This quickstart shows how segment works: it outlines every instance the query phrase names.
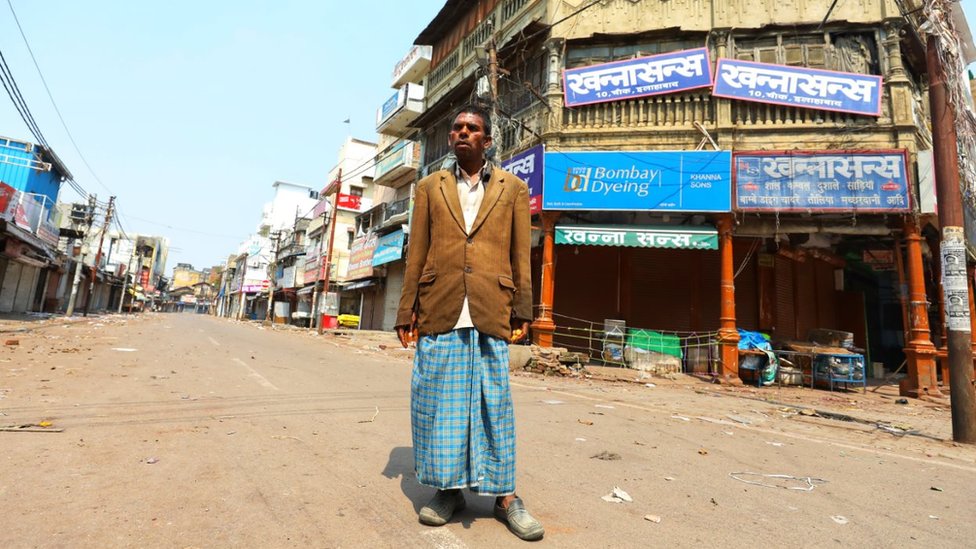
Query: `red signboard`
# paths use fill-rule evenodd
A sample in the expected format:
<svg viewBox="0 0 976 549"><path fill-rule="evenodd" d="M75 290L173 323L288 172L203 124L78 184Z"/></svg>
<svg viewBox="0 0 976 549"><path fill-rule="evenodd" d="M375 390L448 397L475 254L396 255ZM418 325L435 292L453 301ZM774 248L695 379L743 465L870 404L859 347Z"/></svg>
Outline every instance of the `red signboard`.
<svg viewBox="0 0 976 549"><path fill-rule="evenodd" d="M361 207L361 197L347 194L339 193L337 196L337 207L342 208L356 210L358 211Z"/></svg>
<svg viewBox="0 0 976 549"><path fill-rule="evenodd" d="M140 277L140 284L144 290L148 290L150 279L150 272L148 268L144 268L141 272Z"/></svg>
<svg viewBox="0 0 976 549"><path fill-rule="evenodd" d="M14 197L17 191L12 187L4 183L0 183L0 214L6 211L10 203Z"/></svg>

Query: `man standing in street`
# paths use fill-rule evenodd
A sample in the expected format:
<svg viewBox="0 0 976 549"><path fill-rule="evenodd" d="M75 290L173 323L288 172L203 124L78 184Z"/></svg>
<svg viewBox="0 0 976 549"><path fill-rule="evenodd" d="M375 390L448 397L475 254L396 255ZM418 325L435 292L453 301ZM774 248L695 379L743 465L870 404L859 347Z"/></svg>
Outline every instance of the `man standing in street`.
<svg viewBox="0 0 976 549"><path fill-rule="evenodd" d="M448 140L457 160L453 169L437 171L417 183L403 291L398 311L396 331L405 348L415 329L419 333L411 389L411 416L415 466L419 483L438 489L432 500L419 513L421 523L440 527L465 506L463 487L483 496L495 496L494 515L524 540L541 540L545 531L515 494L515 429L509 381L508 343L525 337L531 317L530 246L530 217L527 185L515 176L495 166L485 158L485 151L491 144L491 115L479 105L462 107L454 120Z"/></svg>

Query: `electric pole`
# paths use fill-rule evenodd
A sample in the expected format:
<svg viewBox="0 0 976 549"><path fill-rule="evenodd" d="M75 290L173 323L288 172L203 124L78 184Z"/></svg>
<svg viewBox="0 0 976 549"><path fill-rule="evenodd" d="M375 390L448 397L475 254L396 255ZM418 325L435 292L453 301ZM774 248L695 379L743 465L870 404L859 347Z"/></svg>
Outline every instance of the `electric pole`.
<svg viewBox="0 0 976 549"><path fill-rule="evenodd" d="M106 210L105 219L100 235L98 248L93 265L91 269L91 273L88 296L85 302L83 312L83 316L87 317L90 304L94 296L94 290L97 273L101 258L105 234L109 228L113 214L115 196L110 196Z"/></svg>
<svg viewBox="0 0 976 549"><path fill-rule="evenodd" d="M939 222L942 230L941 259L946 322L953 439L958 442L976 444L976 389L973 384L973 367L969 294L962 201L960 186L955 113L946 89L946 73L939 54L940 39L935 33L927 37L927 62L929 73L929 92L932 126Z"/></svg>
<svg viewBox="0 0 976 549"><path fill-rule="evenodd" d="M328 217L328 211L324 209L321 215L322 221L322 232L318 242L318 251L316 259L316 273L313 285L311 311L311 316L309 326L310 329L317 329L320 322L319 314L317 314L318 298L319 293L318 288L323 263L322 260L323 246L325 239L326 224Z"/></svg>
<svg viewBox="0 0 976 549"><path fill-rule="evenodd" d="M323 291L328 295L329 292L333 254L334 240L337 218L337 209L338 197L341 191L342 175L342 169L340 166L336 179L330 184L326 194L334 194L328 248L328 252L325 260L324 285ZM323 328L321 320L321 315L316 315L319 316L318 331L319 335L323 333Z"/></svg>
<svg viewBox="0 0 976 549"><path fill-rule="evenodd" d="M76 300L80 284L81 274L85 253L84 249L86 245L85 240L88 235L94 220L94 214L96 202L96 197L93 195L89 195L85 219L85 229L82 236L82 243L79 255L75 265L75 271L70 295L65 315L69 317L73 315Z"/></svg>
<svg viewBox="0 0 976 549"><path fill-rule="evenodd" d="M272 258L269 269L269 274L268 305L264 325L273 324L273 311L274 295L276 282L277 255L279 248L279 243L281 236L281 231L276 231L272 233Z"/></svg>

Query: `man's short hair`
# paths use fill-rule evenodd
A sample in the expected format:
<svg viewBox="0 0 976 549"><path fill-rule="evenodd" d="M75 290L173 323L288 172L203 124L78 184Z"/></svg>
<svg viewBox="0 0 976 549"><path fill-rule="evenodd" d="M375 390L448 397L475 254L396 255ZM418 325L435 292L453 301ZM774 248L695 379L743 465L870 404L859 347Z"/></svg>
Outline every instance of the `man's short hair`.
<svg viewBox="0 0 976 549"><path fill-rule="evenodd" d="M463 106L456 112L452 121L457 119L458 116L464 113L478 115L482 120L484 125L483 132L486 136L491 136L492 123L490 111L486 107L476 103L470 103Z"/></svg>

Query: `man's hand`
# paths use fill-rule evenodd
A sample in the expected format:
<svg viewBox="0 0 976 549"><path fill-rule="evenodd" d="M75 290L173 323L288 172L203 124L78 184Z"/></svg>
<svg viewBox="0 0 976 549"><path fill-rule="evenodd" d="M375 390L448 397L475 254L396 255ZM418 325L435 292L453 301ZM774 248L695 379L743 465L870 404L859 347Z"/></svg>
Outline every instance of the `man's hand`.
<svg viewBox="0 0 976 549"><path fill-rule="evenodd" d="M517 343L525 339L528 333L530 323L527 321L519 321L513 318L511 322L512 330L512 334L510 340L511 343Z"/></svg>
<svg viewBox="0 0 976 549"><path fill-rule="evenodd" d="M416 336L415 333L417 321L416 313L412 313L411 318L411 323L408 325L396 326L395 329L399 340L403 348L408 348L409 343L414 340Z"/></svg>

